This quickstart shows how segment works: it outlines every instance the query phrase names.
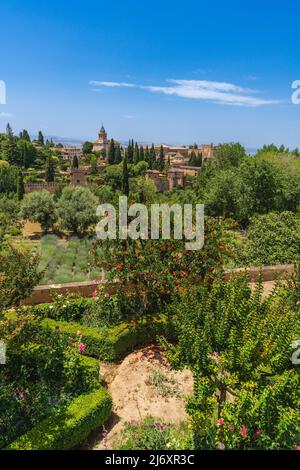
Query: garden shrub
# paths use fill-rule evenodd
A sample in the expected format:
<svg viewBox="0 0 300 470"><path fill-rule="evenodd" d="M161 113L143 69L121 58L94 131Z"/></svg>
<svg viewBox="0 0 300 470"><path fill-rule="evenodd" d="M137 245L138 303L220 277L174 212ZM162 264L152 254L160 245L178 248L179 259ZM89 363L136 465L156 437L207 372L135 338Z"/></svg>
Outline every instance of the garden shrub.
<svg viewBox="0 0 300 470"><path fill-rule="evenodd" d="M23 315L19 316L15 314L0 320L0 339L6 343L6 364L0 367L0 417L0 448L5 446L45 419L49 418L64 411L71 401L77 396L91 392L99 388L99 368L98 361L82 356L85 346L78 337L73 339L67 338L57 330L51 330L45 325L41 326L41 320L31 315Z"/></svg>
<svg viewBox="0 0 300 470"><path fill-rule="evenodd" d="M186 250L185 244L187 240L156 240L148 239L144 240L120 239L95 242L92 252L94 265L105 272L106 283L98 287L98 297L102 314L110 321L118 321L128 318L150 315L161 311L168 304L183 293L191 285L203 282L210 283L218 272L222 271L222 251L224 247L221 241L221 224L217 221L209 219L205 221L205 244L201 250Z"/></svg>
<svg viewBox="0 0 300 470"><path fill-rule="evenodd" d="M33 307L26 307L25 310L39 317L44 318L50 318L55 320L70 321L76 321L80 322L82 318L84 313L88 308L96 303L95 299L91 298L75 298L71 295L56 294L54 298L52 303L48 303L37 305Z"/></svg>
<svg viewBox="0 0 300 470"><path fill-rule="evenodd" d="M259 283L254 293L249 289L247 276L239 275L227 282L222 280L215 282L210 286L199 286L190 290L180 302L171 306L174 325L178 340L176 346L162 340L165 346L166 354L174 368L190 368L194 374L194 396L188 399L187 410L193 426L195 448L200 449L293 449L300 445L300 368L292 363L293 343L300 338L300 324L299 309L291 308L291 304L274 292L267 299L262 298L263 287Z"/></svg>
<svg viewBox="0 0 300 470"><path fill-rule="evenodd" d="M78 339L85 345L85 349L84 354L96 357L105 361L113 361L118 359L126 352L135 347L155 341L158 336L164 335L170 339L174 338L174 334L172 324L166 316L162 315L158 316L153 316L126 323L124 322L115 326L98 328L88 327L78 323L70 322L57 321L50 319L44 319L42 322L42 327L49 328L53 331L58 331L67 338Z"/></svg>
<svg viewBox="0 0 300 470"><path fill-rule="evenodd" d="M11 245L6 245L0 252L0 312L13 306L19 306L22 300L28 296L40 279L40 275L37 271L38 257L30 252L29 250L21 250L16 248Z"/></svg>
<svg viewBox="0 0 300 470"><path fill-rule="evenodd" d="M111 414L112 401L108 393L103 388L99 388L87 394L83 394L71 401L69 405L57 413L41 422L27 433L21 436L7 447L8 450L67 450L72 448L87 438L91 431L104 424Z"/></svg>
<svg viewBox="0 0 300 470"><path fill-rule="evenodd" d="M114 449L121 450L177 450L192 449L192 435L187 424L183 422L178 425L167 424L162 421L149 416L139 422L132 419L130 422L125 423L124 429L117 435L113 444Z"/></svg>
<svg viewBox="0 0 300 470"><path fill-rule="evenodd" d="M236 253L236 261L238 266L253 266L272 265L289 263L293 263L299 259L300 253L300 217L292 212L285 211L280 213L271 213L254 217L251 219L247 234Z"/></svg>

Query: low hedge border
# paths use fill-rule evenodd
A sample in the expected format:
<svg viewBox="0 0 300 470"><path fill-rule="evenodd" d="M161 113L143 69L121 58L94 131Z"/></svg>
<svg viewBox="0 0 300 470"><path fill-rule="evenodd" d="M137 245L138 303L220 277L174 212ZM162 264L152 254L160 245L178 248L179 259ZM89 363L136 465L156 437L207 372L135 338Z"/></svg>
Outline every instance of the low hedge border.
<svg viewBox="0 0 300 470"><path fill-rule="evenodd" d="M35 306L27 306L23 307L23 311L27 313L28 312L40 317L45 318L50 318L55 320L64 321L79 321L87 309L92 306L95 305L96 301L94 298L89 298L81 297L77 299L65 299L62 305L57 306L53 307L53 302L49 303L39 304Z"/></svg>
<svg viewBox="0 0 300 470"><path fill-rule="evenodd" d="M112 362L117 360L128 351L137 346L148 344L156 340L156 336L165 336L172 340L174 336L174 331L168 317L164 315L160 315L147 318L128 323L122 323L114 327L100 329L89 327L73 322L58 321L46 318L42 322L42 326L61 333L74 339L81 337L80 341L84 343L86 347L84 355L95 357L106 362Z"/></svg>
<svg viewBox="0 0 300 470"><path fill-rule="evenodd" d="M92 430L104 424L111 414L112 400L110 396L103 387L75 398L63 411L42 421L36 426L26 433L21 436L9 445L5 450L67 450L72 448L86 439Z"/></svg>
<svg viewBox="0 0 300 470"><path fill-rule="evenodd" d="M88 327L76 322L70 322L45 318L41 322L42 327L54 331L58 331L68 338L77 339L84 343L86 348L83 354L96 358L105 362L111 362L116 361L120 358L127 352L137 346L141 346L155 341L158 336L164 336L171 340L175 338L174 330L171 319L166 315L162 315L151 316L126 323L125 322L113 327L104 327L102 328ZM5 317L12 319L16 317L16 312L6 312ZM35 313L31 308L28 312Z"/></svg>

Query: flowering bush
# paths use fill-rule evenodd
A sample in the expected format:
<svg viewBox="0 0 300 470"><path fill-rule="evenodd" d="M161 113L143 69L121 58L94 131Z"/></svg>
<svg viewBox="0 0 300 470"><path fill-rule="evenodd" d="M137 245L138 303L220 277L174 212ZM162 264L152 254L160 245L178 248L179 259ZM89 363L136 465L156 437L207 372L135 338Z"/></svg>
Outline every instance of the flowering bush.
<svg viewBox="0 0 300 470"><path fill-rule="evenodd" d="M0 251L0 312L5 309L14 306L19 306L20 302L29 295L34 287L38 282L41 276L37 271L38 263L38 258L29 251L22 251L9 245Z"/></svg>
<svg viewBox="0 0 300 470"><path fill-rule="evenodd" d="M111 319L117 319L154 313L159 311L174 298L178 298L183 293L192 285L203 282L210 283L222 267L222 251L224 247L220 241L221 231L219 223L213 220L206 220L205 245L201 250L189 251L185 249L185 240L130 240L122 240L118 239L95 243L92 251L94 264L104 270L107 282L101 286L96 294L102 311Z"/></svg>
<svg viewBox="0 0 300 470"><path fill-rule="evenodd" d="M192 449L192 435L186 423L182 423L176 426L164 423L151 417L147 417L143 421L137 422L139 421L132 420L126 423L124 428L116 440L113 447L117 449L124 450L175 450Z"/></svg>
<svg viewBox="0 0 300 470"><path fill-rule="evenodd" d="M175 368L189 367L194 373L194 396L188 400L187 409L192 421L196 449L292 449L300 444L300 369L291 362L292 342L300 336L300 321L298 309L291 309L289 304L275 293L266 299L262 299L262 285L258 285L255 292L251 293L246 276L238 276L229 282L218 281L209 286L200 286L189 291L179 303L171 305L172 313L179 344L174 345L164 342L167 356Z"/></svg>
<svg viewBox="0 0 300 470"><path fill-rule="evenodd" d="M68 342L58 331L54 333L40 327L40 321L31 315L25 315L16 319L0 321L0 337L6 344L6 353L7 359L6 364L1 366L0 371L0 448L6 445L17 437L25 432L42 419L66 406L73 397L93 389L97 384L96 380L81 363L80 355L84 350L85 345L81 341L79 336L77 341Z"/></svg>

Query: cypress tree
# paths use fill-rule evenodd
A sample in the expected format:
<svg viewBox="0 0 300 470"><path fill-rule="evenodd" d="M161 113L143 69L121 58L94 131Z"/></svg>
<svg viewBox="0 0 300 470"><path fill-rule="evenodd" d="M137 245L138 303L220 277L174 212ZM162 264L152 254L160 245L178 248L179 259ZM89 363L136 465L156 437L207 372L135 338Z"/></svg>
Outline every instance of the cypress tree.
<svg viewBox="0 0 300 470"><path fill-rule="evenodd" d="M79 163L77 155L74 155L73 159L72 160L72 168L79 168Z"/></svg>
<svg viewBox="0 0 300 470"><path fill-rule="evenodd" d="M137 164L139 161L139 148L137 143L135 143L134 151L133 160L134 164Z"/></svg>
<svg viewBox="0 0 300 470"><path fill-rule="evenodd" d="M25 140L25 141L30 142L31 140L28 132L25 128L24 130L20 132L20 139Z"/></svg>
<svg viewBox="0 0 300 470"><path fill-rule="evenodd" d="M165 163L164 150L162 144L160 148L160 149L158 165L158 169L161 171L163 171L165 167Z"/></svg>
<svg viewBox="0 0 300 470"><path fill-rule="evenodd" d="M22 161L23 168L26 169L29 167L29 164L27 152L27 146L25 141L21 142Z"/></svg>
<svg viewBox="0 0 300 470"><path fill-rule="evenodd" d="M150 169L154 169L155 168L156 160L156 154L154 146L154 144L153 143L150 150L149 161L149 167Z"/></svg>
<svg viewBox="0 0 300 470"><path fill-rule="evenodd" d="M54 162L51 156L47 157L45 176L45 181L48 182L53 182L55 177L55 167Z"/></svg>
<svg viewBox="0 0 300 470"><path fill-rule="evenodd" d="M122 187L124 195L128 196L129 194L129 177L127 163L127 155L125 154L123 161L123 168L122 183Z"/></svg>
<svg viewBox="0 0 300 470"><path fill-rule="evenodd" d="M196 166L196 152L195 154L194 149L190 154L189 161L189 165L192 166Z"/></svg>
<svg viewBox="0 0 300 470"><path fill-rule="evenodd" d="M20 171L17 178L17 197L20 202L23 198L25 193L24 181L22 172Z"/></svg>
<svg viewBox="0 0 300 470"><path fill-rule="evenodd" d="M132 163L133 161L133 146L130 140L129 141L127 149L127 155L128 163Z"/></svg>
<svg viewBox="0 0 300 470"><path fill-rule="evenodd" d="M6 135L9 136L13 136L13 132L11 127L9 122L8 124L7 122L6 131Z"/></svg>
<svg viewBox="0 0 300 470"><path fill-rule="evenodd" d="M115 162L115 146L114 139L111 139L108 154L108 163L110 164L114 164Z"/></svg>
<svg viewBox="0 0 300 470"><path fill-rule="evenodd" d="M122 159L121 153L121 149L119 145L116 147L115 154L115 159L114 163L117 164L121 163Z"/></svg>
<svg viewBox="0 0 300 470"><path fill-rule="evenodd" d="M200 167L202 166L202 161L203 159L202 154L203 153L199 152L196 157L196 159L195 166Z"/></svg>
<svg viewBox="0 0 300 470"><path fill-rule="evenodd" d="M6 139L3 144L3 156L6 161L13 165L17 165L20 163L19 160L19 153L17 148L16 141L15 137L14 137L12 129L9 123L8 123L6 127L6 135L7 135Z"/></svg>
<svg viewBox="0 0 300 470"><path fill-rule="evenodd" d="M145 155L143 146L141 144L139 152L139 159L140 161L144 161L145 159Z"/></svg>
<svg viewBox="0 0 300 470"><path fill-rule="evenodd" d="M39 145L44 146L44 137L42 131L39 131L38 134L38 138L37 140Z"/></svg>
<svg viewBox="0 0 300 470"><path fill-rule="evenodd" d="M150 154L148 145L147 144L145 151L145 160L149 165L150 163Z"/></svg>

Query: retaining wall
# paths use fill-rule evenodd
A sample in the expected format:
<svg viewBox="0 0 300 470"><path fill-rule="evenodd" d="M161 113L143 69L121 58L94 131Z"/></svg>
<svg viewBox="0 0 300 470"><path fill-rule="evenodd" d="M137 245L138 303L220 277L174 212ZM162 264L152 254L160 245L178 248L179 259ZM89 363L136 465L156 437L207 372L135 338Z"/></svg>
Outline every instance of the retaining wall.
<svg viewBox="0 0 300 470"><path fill-rule="evenodd" d="M64 284L47 285L37 286L34 289L32 293L23 303L23 305L34 305L51 302L52 298L51 293L54 292L63 294L69 292L73 292L80 293L82 297L87 297L91 296L97 285L103 283L103 279L98 281L89 281ZM260 268L253 267L251 268L238 268L224 271L224 279L229 280L234 275L243 272L248 272L250 282L254 282L258 280L261 272L263 282L273 281L279 278L281 278L292 273L294 265L290 264L285 265L267 266Z"/></svg>

